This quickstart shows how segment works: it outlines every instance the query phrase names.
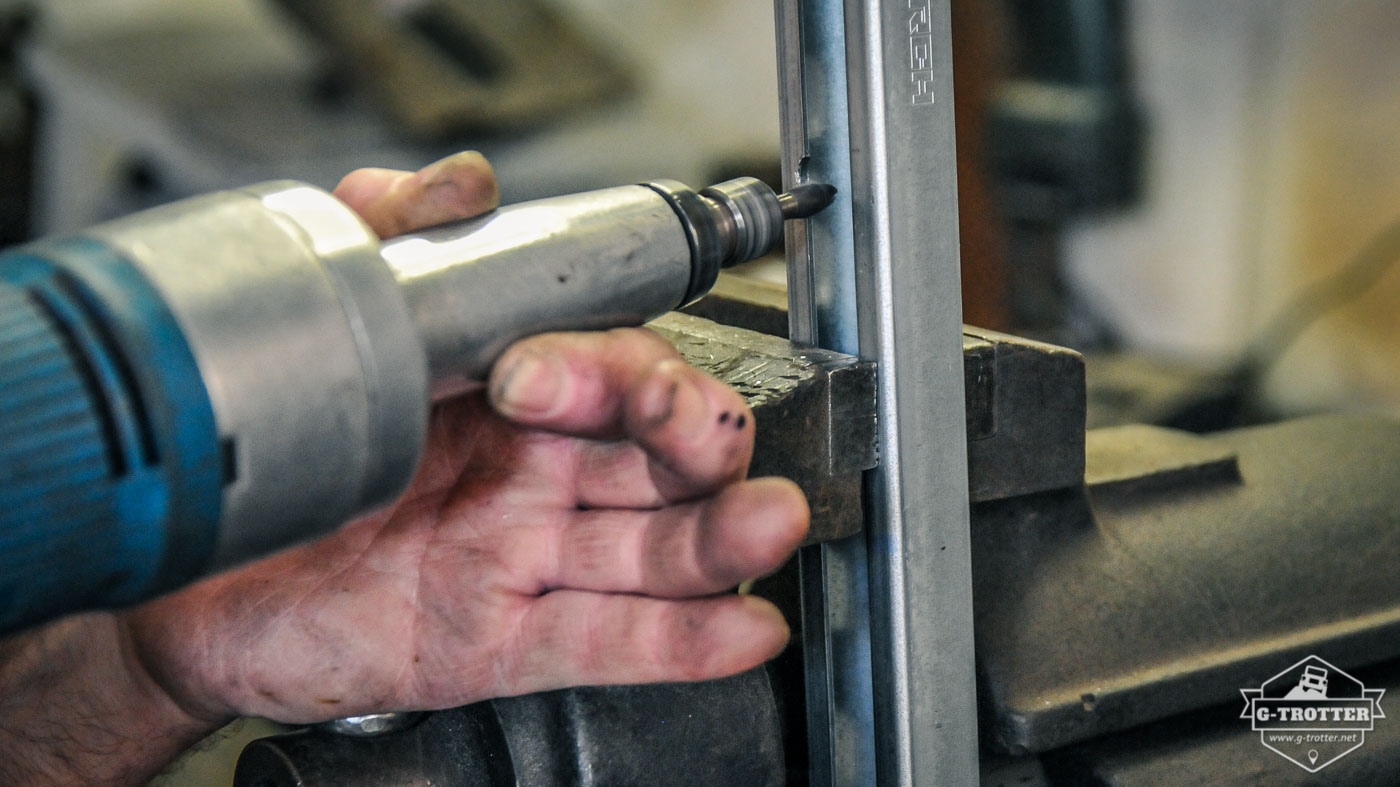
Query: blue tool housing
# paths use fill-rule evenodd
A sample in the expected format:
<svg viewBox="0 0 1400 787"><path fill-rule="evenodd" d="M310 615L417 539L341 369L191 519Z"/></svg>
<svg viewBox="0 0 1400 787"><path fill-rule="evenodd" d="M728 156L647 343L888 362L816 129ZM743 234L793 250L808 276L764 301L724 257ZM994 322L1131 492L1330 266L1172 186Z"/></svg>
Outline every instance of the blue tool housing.
<svg viewBox="0 0 1400 787"><path fill-rule="evenodd" d="M186 582L206 565L215 543L225 470L211 402L191 348L163 298L137 267L97 240L69 239L39 243L0 256L0 633L68 612L130 604Z"/></svg>

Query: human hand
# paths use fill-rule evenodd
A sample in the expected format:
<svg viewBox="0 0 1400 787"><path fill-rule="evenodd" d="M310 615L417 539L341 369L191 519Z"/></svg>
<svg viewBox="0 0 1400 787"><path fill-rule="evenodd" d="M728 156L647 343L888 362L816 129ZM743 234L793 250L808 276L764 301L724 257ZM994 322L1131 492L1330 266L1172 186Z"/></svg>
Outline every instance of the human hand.
<svg viewBox="0 0 1400 787"><path fill-rule="evenodd" d="M753 416L735 392L681 362L672 348L647 330L631 329L604 333L546 335L519 342L497 363L488 388L439 406L434 412L426 456L409 491L392 508L348 525L326 538L208 580L120 616L139 662L186 714L212 723L239 714L301 723L377 711L437 708L570 685L702 679L740 672L776 654L787 640L786 625L770 603L722 591L779 567L806 533L807 509L794 484L780 480L744 481L753 441ZM495 178L481 156L462 153L414 174L382 170L352 172L335 191L384 236L480 213L496 204Z"/></svg>
<svg viewBox="0 0 1400 787"><path fill-rule="evenodd" d="M788 481L742 481L752 447L752 416L734 392L681 363L664 341L642 329L601 334L540 336L518 344L497 365L489 388L436 409L424 462L407 494L390 509L350 524L321 540L220 575L130 611L78 614L0 641L0 782L51 785L144 784L172 758L235 715L259 715L288 722L308 722L375 711L438 708L565 685L695 679L741 671L777 653L788 636L779 613L764 601L719 593L744 579L776 569L806 532L807 506ZM365 169L349 175L335 192L385 236L484 212L497 202L494 174L479 154L458 154L417 173Z"/></svg>

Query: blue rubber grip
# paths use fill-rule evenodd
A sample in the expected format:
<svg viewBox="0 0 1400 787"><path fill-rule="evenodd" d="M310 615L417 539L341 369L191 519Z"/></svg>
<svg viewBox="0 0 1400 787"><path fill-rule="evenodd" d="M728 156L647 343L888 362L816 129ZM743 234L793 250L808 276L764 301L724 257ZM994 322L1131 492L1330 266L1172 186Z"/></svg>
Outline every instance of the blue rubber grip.
<svg viewBox="0 0 1400 787"><path fill-rule="evenodd" d="M168 307L137 268L96 241L77 239L38 245L0 256L0 632L16 629L70 612L127 605L177 586L197 575L207 562L216 536L224 472L212 407L191 350Z"/></svg>

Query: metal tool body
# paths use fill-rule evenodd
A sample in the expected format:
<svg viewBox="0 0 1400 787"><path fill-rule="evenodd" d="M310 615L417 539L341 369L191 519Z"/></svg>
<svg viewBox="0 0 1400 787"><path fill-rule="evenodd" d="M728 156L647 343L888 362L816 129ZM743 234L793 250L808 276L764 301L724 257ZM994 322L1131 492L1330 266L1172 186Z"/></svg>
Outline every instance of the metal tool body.
<svg viewBox="0 0 1400 787"><path fill-rule="evenodd" d="M0 482L0 631L85 607L126 604L181 584L206 570L227 566L306 538L394 498L409 481L424 443L429 402L481 381L509 342L537 332L637 324L704 295L722 267L760 255L777 245L785 218L817 210L831 200L830 187L809 185L781 198L760 182L746 177L697 192L671 180L621 187L506 207L487 215L382 244L351 209L324 191L296 182L278 182L197 197L92 228L77 237L40 242L0 256Z"/></svg>

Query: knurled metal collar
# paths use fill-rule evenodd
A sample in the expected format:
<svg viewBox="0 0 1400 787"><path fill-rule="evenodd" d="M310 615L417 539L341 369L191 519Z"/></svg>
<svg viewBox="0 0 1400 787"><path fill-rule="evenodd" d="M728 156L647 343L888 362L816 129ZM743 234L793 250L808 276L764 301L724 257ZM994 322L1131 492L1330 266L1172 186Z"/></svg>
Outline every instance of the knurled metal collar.
<svg viewBox="0 0 1400 787"><path fill-rule="evenodd" d="M722 262L723 267L758 258L773 248L783 236L783 215L776 195L763 181L750 177L740 177L702 189L700 195L722 204L730 213L734 226L734 248L728 259Z"/></svg>
<svg viewBox="0 0 1400 787"><path fill-rule="evenodd" d="M684 184L674 180L657 180L640 184L662 195L672 207L684 228L690 248L692 258L691 275L686 293L680 305L687 305L708 293L715 283L722 264L727 256L722 232L717 225L713 210L701 195Z"/></svg>

